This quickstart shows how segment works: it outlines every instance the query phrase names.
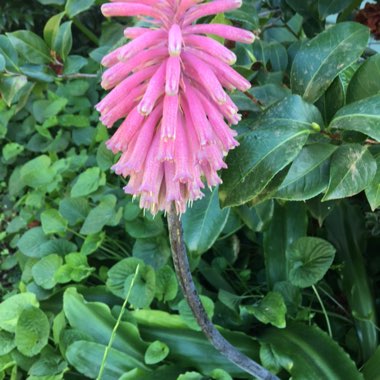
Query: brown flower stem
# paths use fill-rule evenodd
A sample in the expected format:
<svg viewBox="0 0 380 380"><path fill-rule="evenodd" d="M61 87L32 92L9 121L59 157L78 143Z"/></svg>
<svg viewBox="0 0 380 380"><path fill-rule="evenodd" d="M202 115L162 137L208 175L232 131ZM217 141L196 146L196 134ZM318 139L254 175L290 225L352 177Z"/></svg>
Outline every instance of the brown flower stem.
<svg viewBox="0 0 380 380"><path fill-rule="evenodd" d="M210 342L219 352L236 365L248 373L260 380L279 380L279 378L239 351L226 340L216 328L210 320L203 306L193 281L187 256L186 249L183 238L183 231L181 222L175 208L173 203L171 209L167 216L173 261L178 280L185 298L189 305L198 324Z"/></svg>

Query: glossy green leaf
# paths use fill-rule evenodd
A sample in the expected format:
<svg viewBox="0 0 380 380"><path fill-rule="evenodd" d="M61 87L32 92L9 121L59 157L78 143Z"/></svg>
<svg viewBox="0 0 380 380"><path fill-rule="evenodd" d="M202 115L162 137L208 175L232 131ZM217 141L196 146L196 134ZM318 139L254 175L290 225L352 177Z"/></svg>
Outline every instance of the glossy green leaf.
<svg viewBox="0 0 380 380"><path fill-rule="evenodd" d="M311 123L315 122L322 124L321 116L315 107L305 102L298 96L290 96L271 107L257 123L252 126L252 131L245 133L238 138L240 146L229 154L227 161L229 168L223 172L223 183L220 187L219 193L223 206L240 205L258 196L268 185L273 178L290 163L291 163L300 151L305 143L311 130Z"/></svg>
<svg viewBox="0 0 380 380"><path fill-rule="evenodd" d="M15 334L15 340L17 348L23 355L30 357L40 353L43 347L47 345L49 336L50 326L48 319L44 312L38 308L33 306L31 306L24 309L18 319Z"/></svg>
<svg viewBox="0 0 380 380"><path fill-rule="evenodd" d="M27 78L21 74L16 76L4 77L0 78L0 93L2 97L8 106L12 105L20 91L27 85Z"/></svg>
<svg viewBox="0 0 380 380"><path fill-rule="evenodd" d="M212 192L208 191L205 191L205 197L194 203L192 207L188 209L182 218L184 231L184 237L186 245L190 252L194 252L197 254L201 254L207 251L214 243L222 231L226 223L230 210L231 209L220 209L218 197L218 189L214 189Z"/></svg>
<svg viewBox="0 0 380 380"><path fill-rule="evenodd" d="M142 260L146 264L150 265L156 270L164 266L167 262L169 258L171 253L167 237L158 236L160 237L149 238L143 239L137 239L133 247L132 253L134 257Z"/></svg>
<svg viewBox="0 0 380 380"><path fill-rule="evenodd" d="M380 155L376 156L377 170L376 174L371 183L365 190L366 195L369 203L373 212L374 211L380 206Z"/></svg>
<svg viewBox="0 0 380 380"><path fill-rule="evenodd" d="M277 357L282 359L285 365L285 369L291 374L291 378L295 380L303 380L306 378L309 380L334 379L362 380L363 378L353 362L346 352L324 332L316 327L292 322L284 329L277 329L273 328L265 330L260 335L260 340L270 345Z"/></svg>
<svg viewBox="0 0 380 380"><path fill-rule="evenodd" d="M89 9L95 2L95 0L67 0L65 10L67 14L70 18L72 18L80 13L85 11Z"/></svg>
<svg viewBox="0 0 380 380"><path fill-rule="evenodd" d="M292 66L291 75L291 86L294 92L303 96L306 101L315 102L331 84L337 75L357 60L367 46L369 35L368 28L353 22L346 22L335 25L318 35L308 42L302 45L295 58Z"/></svg>
<svg viewBox="0 0 380 380"><path fill-rule="evenodd" d="M52 209L47 209L49 210L45 210L41 215L41 218L42 228L45 234L63 233L66 232L68 223L66 219L60 214L58 210Z"/></svg>
<svg viewBox="0 0 380 380"><path fill-rule="evenodd" d="M328 242L322 239L313 237L301 237L289 246L286 252L289 270L289 280L294 285L303 288L314 285L323 278L333 262L335 254L335 248Z"/></svg>
<svg viewBox="0 0 380 380"><path fill-rule="evenodd" d="M374 353L378 344L378 334L376 327L375 301L373 295L363 256L366 249L366 230L364 217L359 208L351 205L345 200L335 207L331 214L326 219L326 228L328 239L335 245L337 252L337 258L342 265L341 273L342 277L342 289L346 298L347 298L350 310L354 317L356 333L359 343L362 360L368 360Z"/></svg>
<svg viewBox="0 0 380 380"><path fill-rule="evenodd" d="M41 227L35 227L25 232L21 237L17 243L17 246L21 252L25 255L29 257L40 257L40 249L42 245L48 241L48 240L43 231Z"/></svg>
<svg viewBox="0 0 380 380"><path fill-rule="evenodd" d="M53 49L63 61L67 61L66 60L72 48L73 40L72 32L71 29L72 25L72 21L67 21L60 26L57 34L55 40L54 44Z"/></svg>
<svg viewBox="0 0 380 380"><path fill-rule="evenodd" d="M319 194L327 188L329 176L329 158L337 148L336 146L330 144L316 143L304 147L293 162L286 177L278 190L274 195L276 198L297 201L303 201L314 197Z"/></svg>
<svg viewBox="0 0 380 380"><path fill-rule="evenodd" d="M380 116L379 112L380 104L380 95L374 95L376 96L369 97L350 104L340 109L335 115L330 125L330 128L341 130L349 130L363 133L376 140L380 141Z"/></svg>
<svg viewBox="0 0 380 380"><path fill-rule="evenodd" d="M365 60L365 62L361 65L352 78L348 86L347 93L347 100L349 103L353 102L376 95L380 93L380 54L375 54L375 55Z"/></svg>
<svg viewBox="0 0 380 380"><path fill-rule="evenodd" d="M43 39L34 33L30 31L24 30L21 30L6 34L13 45L20 55L24 56L27 62L34 64L45 64L51 61L50 51L48 47Z"/></svg>
<svg viewBox="0 0 380 380"><path fill-rule="evenodd" d="M64 16L64 12L61 12L51 17L45 25L43 33L45 42L47 43L49 47L53 47L54 43L55 40L58 33L60 24L62 19Z"/></svg>
<svg viewBox="0 0 380 380"><path fill-rule="evenodd" d="M366 146L364 146L357 144L347 144L339 147L332 157L330 169L330 178L329 185L323 200L329 200L342 198L351 196L356 194L363 190L370 185L376 173L377 167L376 161Z"/></svg>
<svg viewBox="0 0 380 380"><path fill-rule="evenodd" d="M0 72L3 72L4 71L6 66L6 62L4 57L0 52Z"/></svg>
<svg viewBox="0 0 380 380"><path fill-rule="evenodd" d="M18 70L18 54L16 50L10 41L6 36L2 35L0 35L0 53L3 57L5 60L5 67L12 72L17 72Z"/></svg>
<svg viewBox="0 0 380 380"><path fill-rule="evenodd" d="M167 357L169 353L169 349L167 345L165 343L158 341L154 341L156 342L151 343L145 353L145 363L150 365L155 364L156 364L162 361Z"/></svg>
<svg viewBox="0 0 380 380"><path fill-rule="evenodd" d="M318 11L321 19L324 19L329 15L335 14L340 12L343 10L352 3L352 0L337 0L333 1L327 0L318 0Z"/></svg>
<svg viewBox="0 0 380 380"><path fill-rule="evenodd" d="M68 221L69 225L74 225L80 222L85 220L86 217L90 211L90 206L89 208L88 200L84 198L65 198L60 201L59 207L59 211L62 216Z"/></svg>
<svg viewBox="0 0 380 380"><path fill-rule="evenodd" d="M105 232L95 234L87 236L81 248L81 254L84 255L89 255L94 252L101 246L104 241L105 237Z"/></svg>
<svg viewBox="0 0 380 380"><path fill-rule="evenodd" d="M8 332L15 333L17 323L20 316L24 309L31 306L39 307L39 304L34 293L22 293L21 294L17 294L6 299L0 303L0 328Z"/></svg>
<svg viewBox="0 0 380 380"><path fill-rule="evenodd" d="M274 292L268 292L265 296L258 304L250 306L244 306L243 310L253 315L261 322L265 324L270 324L277 327L281 329L286 327L286 315L287 309L285 304L283 298L280 293Z"/></svg>
<svg viewBox="0 0 380 380"><path fill-rule="evenodd" d="M24 146L17 143L9 143L5 145L4 146L2 150L2 154L5 161L7 161L11 160L21 154L24 150Z"/></svg>
<svg viewBox="0 0 380 380"><path fill-rule="evenodd" d="M88 169L82 173L78 176L76 181L71 190L71 197L75 198L85 196L90 194L94 192L99 188L100 184L100 169L96 167Z"/></svg>

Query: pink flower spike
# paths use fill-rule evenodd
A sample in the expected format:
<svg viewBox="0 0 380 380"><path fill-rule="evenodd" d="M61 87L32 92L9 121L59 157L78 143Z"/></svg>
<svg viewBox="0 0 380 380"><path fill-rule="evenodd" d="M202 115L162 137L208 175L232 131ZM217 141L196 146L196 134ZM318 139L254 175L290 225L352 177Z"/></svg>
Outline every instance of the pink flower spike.
<svg viewBox="0 0 380 380"><path fill-rule="evenodd" d="M163 107L163 111L161 129L161 139L165 141L169 139L175 139L176 137L177 122L179 106L179 100L177 95L171 96L166 95L164 98Z"/></svg>
<svg viewBox="0 0 380 380"><path fill-rule="evenodd" d="M145 116L150 114L156 102L159 97L164 91L165 78L166 66L166 61L164 61L152 77L148 85L145 93L141 101L137 107L137 109L140 114Z"/></svg>
<svg viewBox="0 0 380 380"><path fill-rule="evenodd" d="M182 34L181 29L178 24L173 24L169 31L168 38L168 48L170 56L179 56L181 52L182 46Z"/></svg>
<svg viewBox="0 0 380 380"><path fill-rule="evenodd" d="M181 74L181 67L180 58L175 56L173 57L169 57L167 61L166 74L165 89L165 93L170 96L173 96L178 94L180 82Z"/></svg>
<svg viewBox="0 0 380 380"><path fill-rule="evenodd" d="M220 24L195 24L197 25L192 25L185 28L184 33L185 35L190 34L210 34L214 35L233 41L249 44L253 43L255 39L255 35L252 33L243 29L228 25Z"/></svg>
<svg viewBox="0 0 380 380"><path fill-rule="evenodd" d="M125 118L106 144L114 153L121 152L120 158L112 169L118 174L129 178L128 185L123 188L125 192L140 198L139 206L155 214L159 211L169 211L173 202L178 213L182 213L196 200L203 197L204 179L209 187L222 183L217 171L227 167L223 160L229 150L237 147L236 132L227 124L235 124L242 118L226 90L234 89L247 90L251 84L229 66L236 60L236 56L223 45L206 36L212 34L234 41L251 43L254 37L252 33L228 25L191 23L202 17L234 9L242 5L240 0L123 0L112 0L101 8L106 16L135 16L144 19L144 27L130 27L125 30L125 36L131 41L107 55L101 62L108 68L103 75L102 87L113 90L95 106L101 114L101 120L109 127L120 119Z"/></svg>

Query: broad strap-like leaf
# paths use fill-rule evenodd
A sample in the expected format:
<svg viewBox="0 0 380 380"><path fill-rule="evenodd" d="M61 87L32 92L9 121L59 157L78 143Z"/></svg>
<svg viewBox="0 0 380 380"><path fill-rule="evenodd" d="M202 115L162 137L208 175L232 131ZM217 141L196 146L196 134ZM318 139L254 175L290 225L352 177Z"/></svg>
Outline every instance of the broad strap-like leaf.
<svg viewBox="0 0 380 380"><path fill-rule="evenodd" d="M291 85L293 92L300 94L309 102L315 102L330 85L337 75L357 60L367 46L369 35L369 31L367 27L353 22L344 22L334 26L321 33L308 42L302 45L293 62L291 73Z"/></svg>
<svg viewBox="0 0 380 380"><path fill-rule="evenodd" d="M299 323L288 323L287 327L283 329L270 328L266 330L260 335L259 339L267 344L270 344L273 351L279 358L285 359L279 361L287 364L285 369L290 373L293 380L314 380L331 379L362 380L363 378L353 362L348 355L341 347L324 332L317 327Z"/></svg>
<svg viewBox="0 0 380 380"><path fill-rule="evenodd" d="M223 206L241 205L259 196L265 189L274 177L294 160L302 148L312 130L311 123L315 122L322 125L322 119L318 110L313 106L305 102L298 95L292 95L277 103L268 110L259 121L252 125L252 130L239 137L240 146L229 154L227 161L229 168L223 172L223 183L220 187L220 198Z"/></svg>
<svg viewBox="0 0 380 380"><path fill-rule="evenodd" d="M367 98L366 98L350 104L340 109L335 115L329 126L335 129L356 131L365 134L374 139L380 141L380 94Z"/></svg>

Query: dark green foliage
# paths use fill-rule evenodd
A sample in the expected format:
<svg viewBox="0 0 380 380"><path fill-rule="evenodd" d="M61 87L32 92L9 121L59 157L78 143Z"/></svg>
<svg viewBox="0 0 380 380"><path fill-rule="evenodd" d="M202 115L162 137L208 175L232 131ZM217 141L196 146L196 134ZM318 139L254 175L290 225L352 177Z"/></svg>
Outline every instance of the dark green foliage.
<svg viewBox="0 0 380 380"><path fill-rule="evenodd" d="M260 37L252 46L234 45L238 59L236 68L254 84L247 94L231 94L244 116L238 127L240 146L229 154L221 188L209 191L182 217L193 274L207 312L231 343L284 379L306 380L335 379L377 380L380 372L379 330L380 280L380 94L379 54L368 48L369 29L351 20L359 1L245 0L242 8L217 19L255 30ZM110 172L116 157L104 147L110 133L99 121L94 106L104 94L99 85L101 57L113 46L120 43L124 24L104 20L99 13L100 0L34 0L30 2L12 0L0 3L0 326L0 379L56 380L95 379L126 295L130 298L107 359L103 379L181 379L249 379L247 375L219 355L202 336L181 294L172 268L165 216L146 216L122 189L126 181ZM339 12L337 25L329 25L325 18Z"/></svg>

